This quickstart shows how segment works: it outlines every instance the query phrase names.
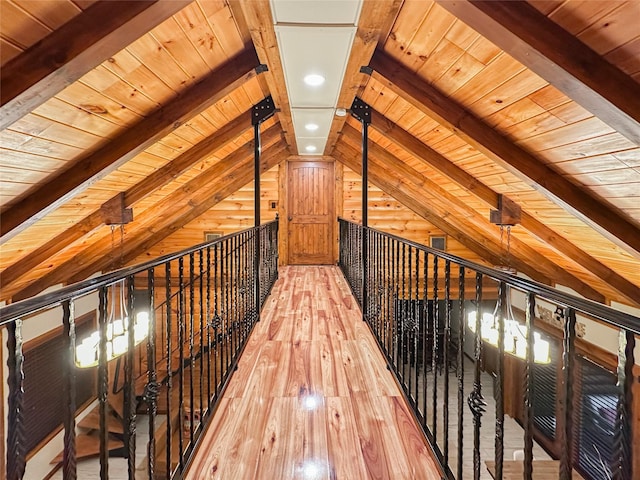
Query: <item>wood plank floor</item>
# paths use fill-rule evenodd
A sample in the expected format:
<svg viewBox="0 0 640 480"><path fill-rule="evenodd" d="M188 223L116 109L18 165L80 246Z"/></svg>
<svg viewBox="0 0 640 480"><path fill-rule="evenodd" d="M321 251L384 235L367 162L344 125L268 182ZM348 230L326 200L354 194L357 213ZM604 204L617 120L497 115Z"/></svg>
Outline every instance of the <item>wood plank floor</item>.
<svg viewBox="0 0 640 480"><path fill-rule="evenodd" d="M195 459L185 478L189 480L204 479L309 479L363 480L368 479L440 479L438 471L420 431L416 425L365 323L361 320L360 311L338 267L310 267L290 266L281 268L280 276L250 339L236 371L207 430Z"/></svg>

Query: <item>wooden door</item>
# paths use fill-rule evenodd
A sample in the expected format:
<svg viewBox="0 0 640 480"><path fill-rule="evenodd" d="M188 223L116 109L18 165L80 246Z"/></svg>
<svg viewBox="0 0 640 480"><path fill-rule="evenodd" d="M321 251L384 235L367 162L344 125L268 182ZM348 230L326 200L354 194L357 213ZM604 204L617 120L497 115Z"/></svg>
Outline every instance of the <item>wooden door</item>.
<svg viewBox="0 0 640 480"><path fill-rule="evenodd" d="M288 202L287 206L288 228L288 259L290 264L316 265L333 263L333 231L335 219L334 204L334 163L319 161L291 161L288 166Z"/></svg>

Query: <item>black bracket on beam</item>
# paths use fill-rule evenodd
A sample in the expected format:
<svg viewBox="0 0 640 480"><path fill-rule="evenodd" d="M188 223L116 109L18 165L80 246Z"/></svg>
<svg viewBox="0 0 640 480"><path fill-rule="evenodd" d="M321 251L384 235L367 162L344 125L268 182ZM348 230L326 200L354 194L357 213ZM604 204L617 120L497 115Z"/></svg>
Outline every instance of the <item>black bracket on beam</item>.
<svg viewBox="0 0 640 480"><path fill-rule="evenodd" d="M362 73L371 76L373 73L373 68L369 66L362 66L360 69L360 73Z"/></svg>
<svg viewBox="0 0 640 480"><path fill-rule="evenodd" d="M371 123L371 110L370 106L363 101L358 97L355 97L355 98L350 109L350 112L352 116L362 123L367 125Z"/></svg>
<svg viewBox="0 0 640 480"><path fill-rule="evenodd" d="M259 64L255 69L256 74L260 74L269 71L268 66L265 64Z"/></svg>
<svg viewBox="0 0 640 480"><path fill-rule="evenodd" d="M252 125L257 125L261 123L269 118L277 112L271 94L259 103L252 107Z"/></svg>

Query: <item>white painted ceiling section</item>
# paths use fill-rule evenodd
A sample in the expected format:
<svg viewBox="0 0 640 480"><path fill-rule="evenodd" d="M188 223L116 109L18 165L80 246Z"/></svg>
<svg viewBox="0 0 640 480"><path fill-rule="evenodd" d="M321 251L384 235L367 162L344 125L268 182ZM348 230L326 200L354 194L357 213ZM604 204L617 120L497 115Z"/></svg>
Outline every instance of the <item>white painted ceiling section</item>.
<svg viewBox="0 0 640 480"><path fill-rule="evenodd" d="M271 8L275 24L275 28L289 100L296 139L300 155L316 155L323 153L331 126L351 49L363 0L271 0ZM321 75L326 80L321 85L313 86L305 83L304 78L309 74ZM311 130L307 128L309 125L318 127Z"/></svg>

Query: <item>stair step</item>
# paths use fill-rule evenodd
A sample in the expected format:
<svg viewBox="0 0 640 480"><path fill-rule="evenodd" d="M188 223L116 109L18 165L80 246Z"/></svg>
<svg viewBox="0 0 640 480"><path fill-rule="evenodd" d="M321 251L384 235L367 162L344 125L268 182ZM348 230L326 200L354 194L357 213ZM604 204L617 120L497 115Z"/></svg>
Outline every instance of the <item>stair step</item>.
<svg viewBox="0 0 640 480"><path fill-rule="evenodd" d="M100 430L100 418L99 407L95 407L91 412L78 422L78 427L93 430ZM115 416L112 411L108 411L106 416L107 422L107 428L110 433L123 434L124 430L122 420Z"/></svg>
<svg viewBox="0 0 640 480"><path fill-rule="evenodd" d="M80 434L76 436L76 459L86 458L99 455L100 451L100 439L98 434ZM107 446L109 452L116 450L124 449L124 442L121 440L109 437ZM60 452L51 462L51 464L56 464L62 462L63 458L63 452Z"/></svg>

